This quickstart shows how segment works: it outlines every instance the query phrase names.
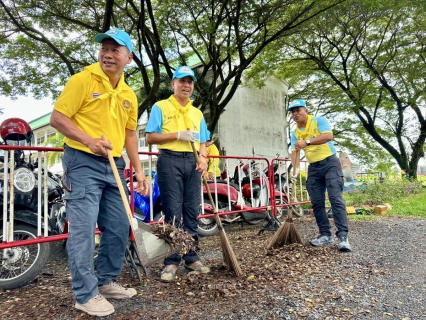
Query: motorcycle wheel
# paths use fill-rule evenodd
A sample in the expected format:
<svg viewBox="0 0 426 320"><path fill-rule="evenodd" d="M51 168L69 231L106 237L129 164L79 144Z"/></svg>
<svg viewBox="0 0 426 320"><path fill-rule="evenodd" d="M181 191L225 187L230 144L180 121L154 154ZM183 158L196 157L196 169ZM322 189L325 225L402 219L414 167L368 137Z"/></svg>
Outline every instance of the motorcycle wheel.
<svg viewBox="0 0 426 320"><path fill-rule="evenodd" d="M263 217L262 219L246 220L246 222L250 225L257 225L266 220Z"/></svg>
<svg viewBox="0 0 426 320"><path fill-rule="evenodd" d="M202 218L202 211L201 204L199 209L198 224L198 232L199 236L207 237L208 236L212 236L218 234L218 227L216 223L215 218ZM204 199L204 203L209 204L211 204L210 203L209 199Z"/></svg>
<svg viewBox="0 0 426 320"><path fill-rule="evenodd" d="M12 289L24 286L34 280L44 267L48 258L50 250L50 243L40 243L31 245L11 248L12 249L4 249L0 251L0 287L3 289ZM23 224L17 224L14 228L14 240L23 240L36 238L37 230L34 226ZM3 241L3 230L0 230L0 240Z"/></svg>

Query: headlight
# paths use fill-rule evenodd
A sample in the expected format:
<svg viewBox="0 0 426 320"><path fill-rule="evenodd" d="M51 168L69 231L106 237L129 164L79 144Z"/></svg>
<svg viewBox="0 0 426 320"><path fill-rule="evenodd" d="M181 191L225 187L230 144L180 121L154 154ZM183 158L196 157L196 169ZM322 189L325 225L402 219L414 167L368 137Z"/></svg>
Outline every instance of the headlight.
<svg viewBox="0 0 426 320"><path fill-rule="evenodd" d="M30 192L34 189L36 181L35 182L35 177L32 171L29 169L25 167L19 167L19 168L15 170L14 177L14 184L15 188L21 192L25 193Z"/></svg>

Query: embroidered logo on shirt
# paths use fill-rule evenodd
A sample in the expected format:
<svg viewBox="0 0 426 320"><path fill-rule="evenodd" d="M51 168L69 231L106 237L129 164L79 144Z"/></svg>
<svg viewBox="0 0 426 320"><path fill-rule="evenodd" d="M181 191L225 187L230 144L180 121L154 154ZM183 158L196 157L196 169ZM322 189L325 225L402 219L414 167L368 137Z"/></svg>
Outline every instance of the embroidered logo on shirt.
<svg viewBox="0 0 426 320"><path fill-rule="evenodd" d="M94 99L100 96L102 94L98 93L92 93L92 98Z"/></svg>
<svg viewBox="0 0 426 320"><path fill-rule="evenodd" d="M123 109L124 107L127 111L131 106L131 102L127 100L124 100L122 103Z"/></svg>

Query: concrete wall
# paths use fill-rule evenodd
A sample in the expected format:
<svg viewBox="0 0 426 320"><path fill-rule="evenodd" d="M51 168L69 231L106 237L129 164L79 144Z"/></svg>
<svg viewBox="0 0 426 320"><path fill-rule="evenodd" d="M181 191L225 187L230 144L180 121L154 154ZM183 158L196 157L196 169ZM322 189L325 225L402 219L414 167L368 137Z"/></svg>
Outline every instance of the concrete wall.
<svg viewBox="0 0 426 320"><path fill-rule="evenodd" d="M287 123L285 110L287 90L287 85L282 80L275 76L271 76L265 83L265 86L261 88L243 86L239 87L237 91L221 116L218 125L218 136L221 146L225 148L227 155L233 155L252 156L252 147L255 147L255 151L256 155L260 155L270 158L274 157L278 152L281 157L288 157L287 136Z"/></svg>

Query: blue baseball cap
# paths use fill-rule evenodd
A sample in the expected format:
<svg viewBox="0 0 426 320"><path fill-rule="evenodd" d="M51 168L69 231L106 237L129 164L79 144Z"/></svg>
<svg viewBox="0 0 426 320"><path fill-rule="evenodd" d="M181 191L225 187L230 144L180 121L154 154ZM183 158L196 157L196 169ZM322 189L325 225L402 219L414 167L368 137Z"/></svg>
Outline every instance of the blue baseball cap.
<svg viewBox="0 0 426 320"><path fill-rule="evenodd" d="M306 102L304 100L300 99L296 99L292 101L287 109L287 111L289 111L294 108L299 107L303 107L307 108L306 106Z"/></svg>
<svg viewBox="0 0 426 320"><path fill-rule="evenodd" d="M194 82L198 81L197 80L195 76L194 71L190 68L186 66L179 66L175 71L173 75L172 80L176 78L183 78L189 76L193 79Z"/></svg>
<svg viewBox="0 0 426 320"><path fill-rule="evenodd" d="M123 31L116 27L112 27L106 32L97 34L94 39L95 42L100 43L106 38L110 38L114 40L119 44L126 47L131 53L133 47L129 34Z"/></svg>

